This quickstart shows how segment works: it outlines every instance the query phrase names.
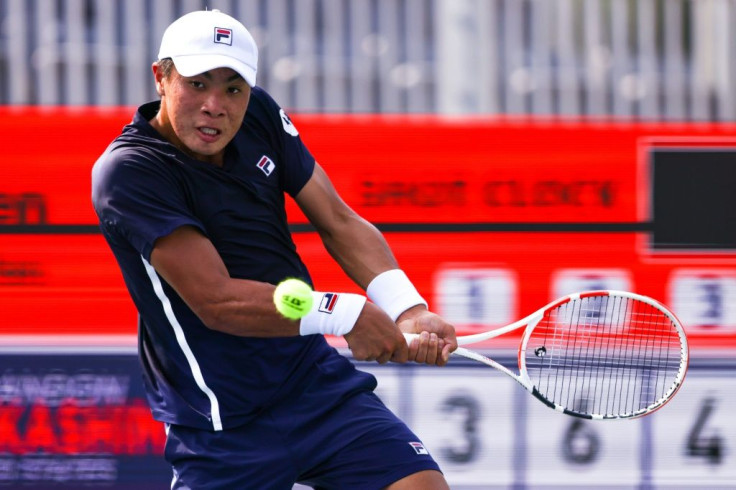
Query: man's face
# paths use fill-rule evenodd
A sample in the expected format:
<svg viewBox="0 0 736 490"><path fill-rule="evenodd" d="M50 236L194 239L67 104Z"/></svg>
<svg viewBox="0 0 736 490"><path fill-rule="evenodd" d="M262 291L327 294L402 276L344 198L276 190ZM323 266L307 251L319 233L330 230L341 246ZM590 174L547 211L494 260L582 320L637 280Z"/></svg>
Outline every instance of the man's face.
<svg viewBox="0 0 736 490"><path fill-rule="evenodd" d="M230 68L218 68L190 77L184 77L173 68L168 76L164 76L161 69L154 65L157 90L161 96L161 110L152 123L162 135L193 158L218 165L222 165L225 146L231 141L242 124L248 105L251 89L242 77Z"/></svg>

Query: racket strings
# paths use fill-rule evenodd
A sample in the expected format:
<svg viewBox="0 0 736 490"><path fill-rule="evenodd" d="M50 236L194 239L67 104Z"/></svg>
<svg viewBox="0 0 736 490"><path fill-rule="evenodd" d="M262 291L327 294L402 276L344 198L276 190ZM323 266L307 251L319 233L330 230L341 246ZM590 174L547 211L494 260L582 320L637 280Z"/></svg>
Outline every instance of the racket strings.
<svg viewBox="0 0 736 490"><path fill-rule="evenodd" d="M541 394L550 401L579 413L617 416L636 413L654 406L667 397L676 386L682 365L682 344L678 333L671 319L658 309L644 302L625 297L591 296L567 302L549 311L534 329L527 343L526 360L527 373Z"/></svg>

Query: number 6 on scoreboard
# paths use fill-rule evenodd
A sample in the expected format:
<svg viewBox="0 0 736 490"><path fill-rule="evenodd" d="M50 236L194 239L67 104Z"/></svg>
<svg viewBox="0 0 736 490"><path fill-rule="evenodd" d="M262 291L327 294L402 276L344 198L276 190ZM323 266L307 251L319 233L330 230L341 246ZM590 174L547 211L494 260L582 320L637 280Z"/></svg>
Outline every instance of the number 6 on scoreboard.
<svg viewBox="0 0 736 490"><path fill-rule="evenodd" d="M460 347L453 353L491 366L512 377L537 398L550 407L565 414L599 420L641 417L659 409L672 398L683 382L688 366L688 346L684 329L676 317L660 303L648 297L624 291L587 291L562 297L523 319L504 327L472 335L458 337L458 345L467 345L487 340L525 327L518 353L519 375L497 362L475 351ZM405 334L410 344L416 334Z"/></svg>

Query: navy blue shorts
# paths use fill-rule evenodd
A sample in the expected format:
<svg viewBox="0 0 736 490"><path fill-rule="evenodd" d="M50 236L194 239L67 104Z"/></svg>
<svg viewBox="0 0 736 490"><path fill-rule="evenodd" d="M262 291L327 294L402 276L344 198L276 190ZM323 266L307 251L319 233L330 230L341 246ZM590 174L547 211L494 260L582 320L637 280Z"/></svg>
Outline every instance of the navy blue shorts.
<svg viewBox="0 0 736 490"><path fill-rule="evenodd" d="M211 489L259 489L290 490L296 482L320 489L379 489L413 473L424 470L439 470L438 466L412 431L388 409L371 390L361 390L337 402L325 399L325 391L320 389L320 383L327 382L333 385L328 376L323 380L318 380L298 398L263 412L257 419L242 426L216 432L174 425L169 425L165 456L175 469L172 489L206 490Z"/></svg>

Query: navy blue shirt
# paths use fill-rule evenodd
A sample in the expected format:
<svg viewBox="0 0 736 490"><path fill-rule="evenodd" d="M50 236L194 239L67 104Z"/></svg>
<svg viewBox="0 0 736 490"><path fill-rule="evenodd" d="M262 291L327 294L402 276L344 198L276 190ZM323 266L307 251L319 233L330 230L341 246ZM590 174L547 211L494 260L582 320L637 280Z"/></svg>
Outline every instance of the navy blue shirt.
<svg viewBox="0 0 736 490"><path fill-rule="evenodd" d="M256 86L252 92L243 125L226 149L223 167L192 159L167 141L147 122L158 112L159 101L141 106L133 119L96 162L92 174L92 199L103 233L118 262L127 287L139 313L139 350L148 398L155 418L164 422L216 430L241 425L270 405L287 399L303 387L315 362L337 357L346 362L345 370L353 366L326 343L321 335L272 338L239 337L209 329L149 264L154 242L182 226L194 226L212 241L232 277L276 283L287 277L300 277L312 283L306 267L298 255L288 228L284 192L295 197L310 178L316 164L287 115L266 92ZM354 376L355 388L369 383L364 375Z"/></svg>

